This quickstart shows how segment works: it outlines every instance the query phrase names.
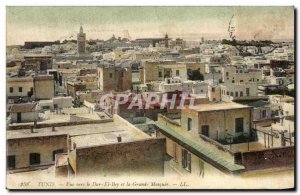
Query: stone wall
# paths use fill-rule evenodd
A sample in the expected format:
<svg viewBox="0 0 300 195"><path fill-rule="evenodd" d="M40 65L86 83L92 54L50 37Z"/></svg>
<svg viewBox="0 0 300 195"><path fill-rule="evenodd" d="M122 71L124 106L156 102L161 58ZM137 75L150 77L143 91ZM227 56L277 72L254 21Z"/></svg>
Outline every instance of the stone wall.
<svg viewBox="0 0 300 195"><path fill-rule="evenodd" d="M98 71L98 88L103 91L110 91L114 90L117 91L125 91L131 89L132 81L132 73L130 68L117 68L111 67L109 68L98 68L97 73Z"/></svg>
<svg viewBox="0 0 300 195"><path fill-rule="evenodd" d="M132 142L104 145L94 147L84 148L76 148L76 169L75 171L77 176L91 175L104 176L133 176L131 175L163 176L164 172L165 141L165 139L148 139L144 140Z"/></svg>
<svg viewBox="0 0 300 195"><path fill-rule="evenodd" d="M48 80L38 80L34 81L34 86L35 98L38 99L50 99L54 97L54 80L52 79Z"/></svg>
<svg viewBox="0 0 300 195"><path fill-rule="evenodd" d="M30 153L40 153L40 165L54 164L53 157L53 151L60 149L63 149L64 153L68 151L67 143L68 135L64 134L65 135L45 136L34 137L28 138L12 139L8 139L7 142L7 156L11 155L15 155L16 169L21 168L29 168L30 166Z"/></svg>
<svg viewBox="0 0 300 195"><path fill-rule="evenodd" d="M292 146L290 147L274 148L258 151L254 151L246 152L242 153L242 163L246 168L248 170L254 170L270 168L287 167L294 167L294 149L296 149Z"/></svg>

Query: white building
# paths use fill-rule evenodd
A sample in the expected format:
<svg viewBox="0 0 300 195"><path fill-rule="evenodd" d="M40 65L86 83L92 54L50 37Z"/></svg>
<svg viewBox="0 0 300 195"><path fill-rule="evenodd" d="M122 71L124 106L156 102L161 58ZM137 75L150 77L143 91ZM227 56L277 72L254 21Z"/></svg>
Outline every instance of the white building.
<svg viewBox="0 0 300 195"><path fill-rule="evenodd" d="M226 99L229 98L225 96L230 96L234 98L232 99L237 99L245 97L255 97L259 94L258 93L257 83L242 83L226 84L222 84L224 83L220 84L221 88L221 95L222 99Z"/></svg>
<svg viewBox="0 0 300 195"><path fill-rule="evenodd" d="M11 121L14 122L18 123L29 122L33 122L37 120L38 119L38 115L36 109L37 103L26 103L22 104L13 104L10 109L10 113Z"/></svg>
<svg viewBox="0 0 300 195"><path fill-rule="evenodd" d="M135 51L137 52L132 52L134 53L130 54L131 56L131 60L135 60L138 61L148 59L154 60L158 60L160 56L160 53L159 52L149 51Z"/></svg>
<svg viewBox="0 0 300 195"><path fill-rule="evenodd" d="M255 121L260 121L270 119L274 116L272 116L272 111L270 102L265 101L261 100L260 100L253 102L247 105L253 107L252 112L252 120Z"/></svg>
<svg viewBox="0 0 300 195"><path fill-rule="evenodd" d="M41 110L39 111L46 110L50 110L52 111L65 108L69 108L73 107L73 98L70 96L66 96L68 97L55 97L50 100L40 100L38 103L37 110Z"/></svg>
<svg viewBox="0 0 300 195"><path fill-rule="evenodd" d="M252 69L242 68L244 67L239 68L236 66L226 66L222 68L223 76L223 82L227 84L228 83L246 83L250 82L261 83L262 81L262 70L256 69Z"/></svg>
<svg viewBox="0 0 300 195"><path fill-rule="evenodd" d="M169 78L180 77L181 80L187 80L187 71L186 66L185 64L181 64L171 65L161 64L163 65L158 65L158 74L159 80L164 80L164 78L169 77Z"/></svg>
<svg viewBox="0 0 300 195"><path fill-rule="evenodd" d="M183 81L178 77L174 77L176 78L167 78L163 81L152 82L152 90L155 91L164 92L181 91L185 93L192 94L202 94L207 95L208 88L208 84L207 82L199 81L194 81L186 80L188 81Z"/></svg>

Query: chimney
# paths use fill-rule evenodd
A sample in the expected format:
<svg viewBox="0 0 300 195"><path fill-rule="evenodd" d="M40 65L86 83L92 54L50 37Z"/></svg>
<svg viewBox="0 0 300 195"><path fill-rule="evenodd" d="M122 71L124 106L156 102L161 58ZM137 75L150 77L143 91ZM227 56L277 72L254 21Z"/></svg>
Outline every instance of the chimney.
<svg viewBox="0 0 300 195"><path fill-rule="evenodd" d="M118 134L117 141L120 142L122 141L122 137L119 135Z"/></svg>
<svg viewBox="0 0 300 195"><path fill-rule="evenodd" d="M34 126L31 126L31 133L37 133L37 130L36 132Z"/></svg>

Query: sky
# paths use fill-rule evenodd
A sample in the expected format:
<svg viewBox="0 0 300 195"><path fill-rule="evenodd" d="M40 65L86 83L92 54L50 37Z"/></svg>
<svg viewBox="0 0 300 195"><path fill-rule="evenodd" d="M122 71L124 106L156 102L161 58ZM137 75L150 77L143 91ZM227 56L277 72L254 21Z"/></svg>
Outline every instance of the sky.
<svg viewBox="0 0 300 195"><path fill-rule="evenodd" d="M229 39L228 26L230 20L233 15L232 24L235 28L235 34L238 40L293 40L294 38L294 7L191 7L51 7L47 6L41 7L12 7L8 6L6 9L6 37L7 45L11 45L24 44L25 41L51 41L69 39L76 39L81 23L88 39L109 39L114 33L116 37L123 37L127 30L132 39L140 38L163 37L167 32L170 38L183 38L187 40L200 40L202 36L205 39Z"/></svg>

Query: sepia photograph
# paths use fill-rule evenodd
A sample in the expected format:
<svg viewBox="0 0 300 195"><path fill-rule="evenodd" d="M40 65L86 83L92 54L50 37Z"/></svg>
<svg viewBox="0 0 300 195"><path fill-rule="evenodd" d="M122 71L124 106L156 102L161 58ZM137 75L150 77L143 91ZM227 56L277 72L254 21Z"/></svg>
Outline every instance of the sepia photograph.
<svg viewBox="0 0 300 195"><path fill-rule="evenodd" d="M296 8L292 6L104 6L30 6L6 6L6 43L5 90L6 111L5 115L6 131L5 135L6 169L6 190L205 190L295 190L296 183L295 162L296 129L295 56Z"/></svg>

